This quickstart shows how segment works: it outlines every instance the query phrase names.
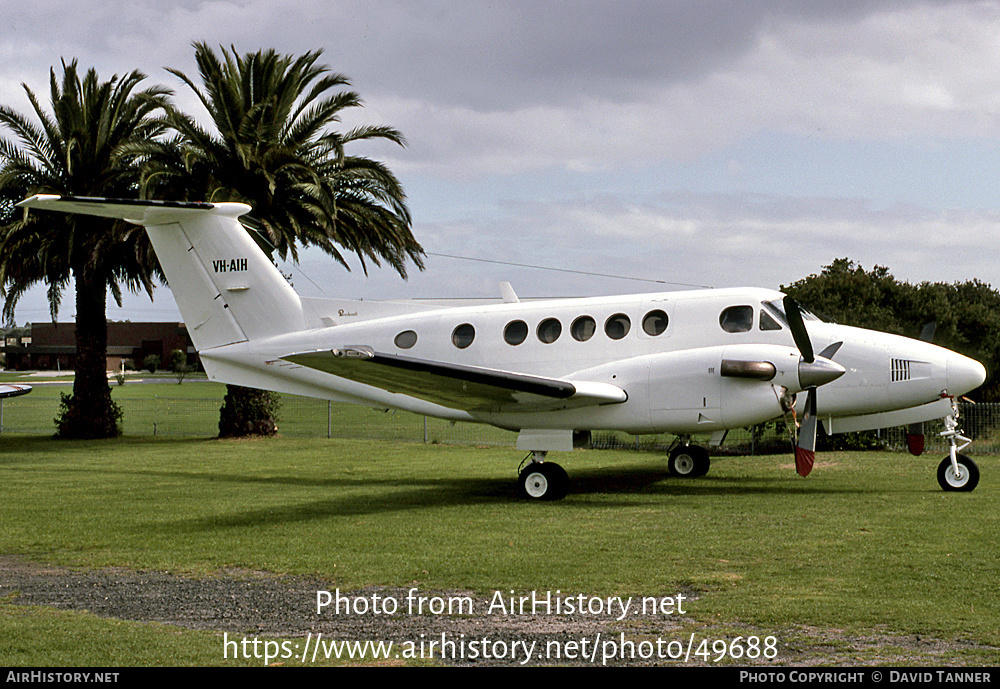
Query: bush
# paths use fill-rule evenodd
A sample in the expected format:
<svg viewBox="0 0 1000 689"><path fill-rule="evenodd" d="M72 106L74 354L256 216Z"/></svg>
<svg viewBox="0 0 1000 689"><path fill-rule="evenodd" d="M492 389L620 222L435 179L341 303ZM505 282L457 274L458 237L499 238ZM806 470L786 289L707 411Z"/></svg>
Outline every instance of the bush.
<svg viewBox="0 0 1000 689"><path fill-rule="evenodd" d="M142 368L152 373L155 373L159 366L161 359L159 355L154 354L150 354L143 359Z"/></svg>
<svg viewBox="0 0 1000 689"><path fill-rule="evenodd" d="M253 435L275 435L278 429L276 423L280 406L280 398L276 393L228 384L226 397L220 410L219 429L219 437L241 437Z"/></svg>
<svg viewBox="0 0 1000 689"><path fill-rule="evenodd" d="M122 411L114 401L107 399L108 416L102 419L95 419L91 409L95 406L92 399L82 401L72 394L61 393L60 409L57 416L54 420L57 427L55 437L65 439L96 439L117 437L121 435L121 429ZM110 397L110 388L106 392ZM83 408L87 408L87 412L83 413Z"/></svg>

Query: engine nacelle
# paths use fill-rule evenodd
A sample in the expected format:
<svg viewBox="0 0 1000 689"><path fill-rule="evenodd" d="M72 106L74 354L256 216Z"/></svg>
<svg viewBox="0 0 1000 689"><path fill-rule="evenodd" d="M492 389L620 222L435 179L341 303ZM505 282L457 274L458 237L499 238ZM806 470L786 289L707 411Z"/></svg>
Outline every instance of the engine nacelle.
<svg viewBox="0 0 1000 689"><path fill-rule="evenodd" d="M795 348L765 345L733 345L719 347L701 348L654 355L648 361L648 396L651 426L657 431L680 433L698 433L758 424L784 414L782 398L786 393L801 390L798 367L801 357Z"/></svg>

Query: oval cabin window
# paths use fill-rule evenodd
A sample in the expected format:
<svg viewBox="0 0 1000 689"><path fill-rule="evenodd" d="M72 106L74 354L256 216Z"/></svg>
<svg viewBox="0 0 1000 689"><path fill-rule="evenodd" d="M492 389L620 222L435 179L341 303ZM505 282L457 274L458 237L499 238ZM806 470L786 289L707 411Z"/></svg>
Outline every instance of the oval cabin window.
<svg viewBox="0 0 1000 689"><path fill-rule="evenodd" d="M584 342L590 339L594 334L596 330L596 322L591 316L582 316L573 321L571 328L571 335L576 341Z"/></svg>
<svg viewBox="0 0 1000 689"><path fill-rule="evenodd" d="M608 337L612 339L617 340L624 338L630 330L631 323L629 317L624 314L615 314L606 321L605 327L605 331Z"/></svg>
<svg viewBox="0 0 1000 689"><path fill-rule="evenodd" d="M508 323L504 330L504 339L507 344L514 346L518 345L524 342L528 334L528 326L524 321L518 320Z"/></svg>
<svg viewBox="0 0 1000 689"><path fill-rule="evenodd" d="M394 342L397 347L401 349L408 349L413 347L417 341L417 334L412 330L407 330L402 332L401 332L395 337Z"/></svg>
<svg viewBox="0 0 1000 689"><path fill-rule="evenodd" d="M472 343L475 337L475 328L470 324L466 323L456 327L452 334L452 342L457 348L462 349L469 347Z"/></svg>
<svg viewBox="0 0 1000 689"><path fill-rule="evenodd" d="M653 310L646 314L643 319L643 331L650 336L657 336L662 334L666 330L668 323L668 318L665 312L661 310Z"/></svg>
<svg viewBox="0 0 1000 689"><path fill-rule="evenodd" d="M537 328L537 335L539 340L544 343L552 343L556 341L561 334L561 324L556 318L549 318L542 321Z"/></svg>

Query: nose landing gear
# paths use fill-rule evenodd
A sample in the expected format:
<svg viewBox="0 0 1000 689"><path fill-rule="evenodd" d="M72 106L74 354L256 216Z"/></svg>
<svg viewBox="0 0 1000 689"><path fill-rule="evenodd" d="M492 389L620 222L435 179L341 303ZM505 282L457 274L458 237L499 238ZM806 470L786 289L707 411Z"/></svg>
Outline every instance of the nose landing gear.
<svg viewBox="0 0 1000 689"><path fill-rule="evenodd" d="M979 469L972 459L960 452L972 442L970 438L963 436L958 426L958 418L959 414L956 401L952 398L952 404L953 414L944 418L945 430L939 434L949 442L949 455L945 457L939 465L937 475L939 484L943 490L968 492L974 490L979 480Z"/></svg>

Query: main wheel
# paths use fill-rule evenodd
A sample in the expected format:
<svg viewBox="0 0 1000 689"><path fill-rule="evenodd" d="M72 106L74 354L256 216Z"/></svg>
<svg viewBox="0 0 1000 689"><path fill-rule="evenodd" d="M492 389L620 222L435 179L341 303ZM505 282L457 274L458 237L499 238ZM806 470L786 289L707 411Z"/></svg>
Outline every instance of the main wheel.
<svg viewBox="0 0 1000 689"><path fill-rule="evenodd" d="M569 481L567 473L560 465L550 462L533 462L521 471L518 481L519 496L531 500L544 500L549 501L562 499L567 494Z"/></svg>
<svg viewBox="0 0 1000 689"><path fill-rule="evenodd" d="M710 461L707 451L702 447L691 445L678 447L671 452L668 462L668 470L672 476L684 478L691 478L703 476L709 471Z"/></svg>
<svg viewBox="0 0 1000 689"><path fill-rule="evenodd" d="M959 466L959 473L955 472L951 462L950 456L946 456L938 468L937 476L941 488L946 491L959 491L968 492L974 490L979 480L979 469L972 459L965 455L959 453L956 458Z"/></svg>

